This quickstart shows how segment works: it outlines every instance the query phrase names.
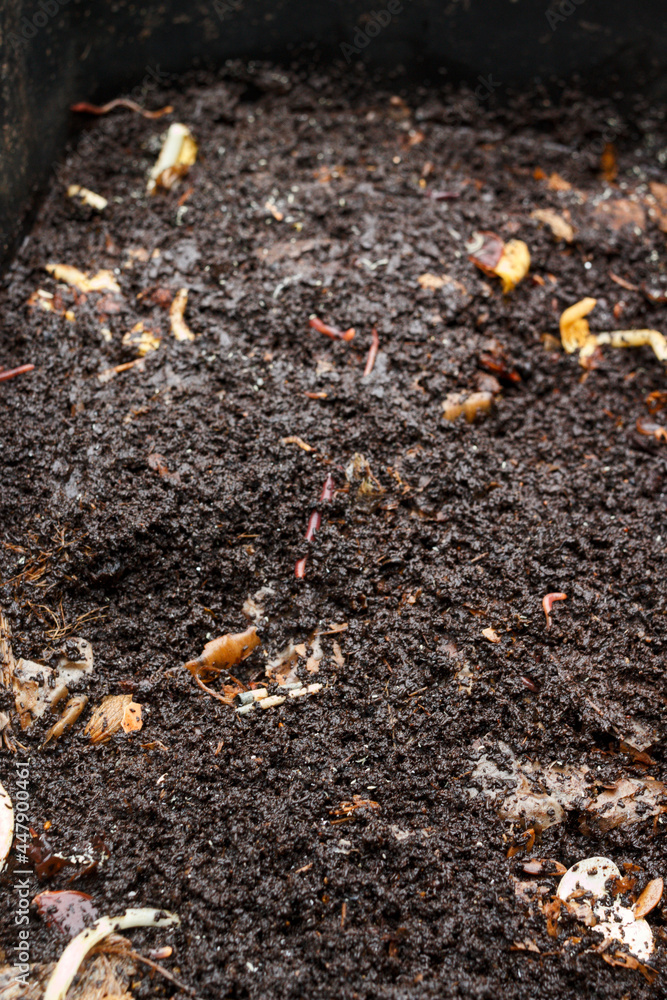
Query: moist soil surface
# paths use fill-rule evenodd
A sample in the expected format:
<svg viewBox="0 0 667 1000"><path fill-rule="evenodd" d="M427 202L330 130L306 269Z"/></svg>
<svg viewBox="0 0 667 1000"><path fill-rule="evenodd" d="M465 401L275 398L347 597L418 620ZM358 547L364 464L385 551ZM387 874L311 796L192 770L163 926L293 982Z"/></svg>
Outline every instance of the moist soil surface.
<svg viewBox="0 0 667 1000"><path fill-rule="evenodd" d="M564 91L558 108L544 94L495 109L466 95L343 72L255 65L145 93L148 106L174 105L172 116L150 121L123 109L85 120L3 282L0 360L6 368L32 362L36 370L0 384L2 447L0 597L17 657L48 659L77 635L92 642L95 665L78 690L91 700L76 725L41 749L51 713L21 732L9 690L1 703L24 750L2 752L2 782L15 798L19 761L29 760L29 824L60 855L109 854L91 871L83 861L29 880L31 893L70 887L90 894L100 915L138 906L161 906L181 916L178 929L127 932L138 951L173 945L163 964L202 998L665 997L664 910L650 913L657 980L603 960L600 938L564 910L549 935L543 911L559 881L522 872L527 857L552 859L567 867L590 855L605 855L636 880L620 898L628 903L649 880L665 874L664 817L639 794L615 823L591 812L590 801L626 780L666 779L666 444L635 430L648 394L665 388L664 369L650 348L603 349L587 371L560 347L558 316L585 295L597 298L591 329L667 328L661 188L667 133L659 115L637 106L628 121L610 105ZM204 692L184 666L215 636L246 630L253 614L262 645L230 672L208 681L213 691L267 681L266 668L290 642L299 647L288 669L321 691L243 715ZM510 771L579 774L583 786L561 811L549 801L551 826L528 805L522 818L503 806ZM470 262L466 244L478 229L527 242L531 273L510 294ZM145 180L169 121L186 122L200 143L197 163L175 188L148 197ZM94 745L83 731L94 706L108 695L129 694L142 706L143 728ZM121 290L80 293L44 270L50 262L112 273ZM473 422L443 420L444 396L492 388L495 404ZM54 963L67 939L30 909L31 962ZM7 963L17 940L14 851L3 875L1 938ZM145 968L132 980L135 997L173 995L176 986ZM184 287L193 342L173 338L169 302ZM110 372L138 357L126 335L140 323L162 341L140 364ZM68 184L81 184L109 200L101 214L66 196ZM574 227L569 244L530 213L549 207ZM337 342L308 327L312 315L357 335ZM345 471L359 453L374 477L350 482ZM547 631L542 598L563 591ZM374 326L380 339L373 371L363 377ZM551 786L534 777L527 785L542 803ZM316 508L322 522L309 543L303 535ZM328 475L336 492L319 502Z"/></svg>

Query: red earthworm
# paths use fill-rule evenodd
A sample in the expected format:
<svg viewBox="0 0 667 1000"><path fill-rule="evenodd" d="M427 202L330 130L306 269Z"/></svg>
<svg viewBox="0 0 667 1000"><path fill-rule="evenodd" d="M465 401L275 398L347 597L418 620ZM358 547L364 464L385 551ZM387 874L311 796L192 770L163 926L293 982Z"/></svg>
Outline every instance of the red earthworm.
<svg viewBox="0 0 667 1000"><path fill-rule="evenodd" d="M305 540L310 543L321 526L321 512L315 508L310 515L305 536ZM320 503L330 502L333 497L334 493L334 480L332 474L328 473L323 486L320 498ZM295 564L295 575L297 579L302 579L305 575L307 557L306 555Z"/></svg>
<svg viewBox="0 0 667 1000"><path fill-rule="evenodd" d="M363 375L364 378L370 375L373 369L377 356L379 345L379 336L376 328L373 326L372 333L372 342L369 351Z"/></svg>
<svg viewBox="0 0 667 1000"><path fill-rule="evenodd" d="M103 115L118 107L123 107L136 112L149 119L156 119L172 112L174 107L168 105L156 111L149 111L143 108L135 102L127 98L117 98L101 106L94 105L86 102L77 103L70 106L70 111L99 115Z"/></svg>
<svg viewBox="0 0 667 1000"><path fill-rule="evenodd" d="M336 327L326 324L317 317L313 317L309 319L309 324L312 328L329 337L336 340L351 341L355 335L355 329L353 328L343 331Z"/></svg>
<svg viewBox="0 0 667 1000"><path fill-rule="evenodd" d="M302 559L298 560L295 566L295 575L297 579L302 579L305 575L305 571L306 567L307 557L303 557Z"/></svg>
<svg viewBox="0 0 667 1000"><path fill-rule="evenodd" d="M310 516L305 537L306 541L311 542L314 536L321 524L321 513L317 510L313 510Z"/></svg>
<svg viewBox="0 0 667 1000"><path fill-rule="evenodd" d="M547 594L543 599L542 605L546 618L546 625L547 631L551 626L551 617L550 613L554 602L567 599L567 594L560 592Z"/></svg>
<svg viewBox="0 0 667 1000"><path fill-rule="evenodd" d="M16 368L4 371L0 370L0 381L2 381L10 379L17 375L34 370L34 364L27 364Z"/></svg>
<svg viewBox="0 0 667 1000"><path fill-rule="evenodd" d="M326 478L322 491L320 499L320 503L332 501L331 500L334 494L334 482L332 474L330 472Z"/></svg>

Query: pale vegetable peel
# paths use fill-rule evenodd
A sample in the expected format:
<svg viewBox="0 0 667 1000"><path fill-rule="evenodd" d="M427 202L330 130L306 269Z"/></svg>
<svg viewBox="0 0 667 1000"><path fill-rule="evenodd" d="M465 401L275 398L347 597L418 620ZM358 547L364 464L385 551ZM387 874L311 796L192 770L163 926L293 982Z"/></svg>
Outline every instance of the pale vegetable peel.
<svg viewBox="0 0 667 1000"><path fill-rule="evenodd" d="M0 783L0 872L4 868L7 857L11 848L14 832L14 812L11 798L1 783Z"/></svg>
<svg viewBox="0 0 667 1000"><path fill-rule="evenodd" d="M46 988L43 1000L64 1000L69 988L83 961L90 951L106 937L115 932L135 927L162 927L180 924L180 917L167 911L147 908L130 908L123 915L116 917L104 916L76 936L65 949L55 967Z"/></svg>
<svg viewBox="0 0 667 1000"><path fill-rule="evenodd" d="M531 260L527 245L522 240L512 239L505 244L501 257L495 268L495 273L502 281L504 294L511 292L523 279L529 271Z"/></svg>
<svg viewBox="0 0 667 1000"><path fill-rule="evenodd" d="M154 194L157 187L170 189L180 177L185 175L189 169L196 161L198 147L188 127L181 123L173 123L169 128L158 158L150 172L147 187L149 193Z"/></svg>

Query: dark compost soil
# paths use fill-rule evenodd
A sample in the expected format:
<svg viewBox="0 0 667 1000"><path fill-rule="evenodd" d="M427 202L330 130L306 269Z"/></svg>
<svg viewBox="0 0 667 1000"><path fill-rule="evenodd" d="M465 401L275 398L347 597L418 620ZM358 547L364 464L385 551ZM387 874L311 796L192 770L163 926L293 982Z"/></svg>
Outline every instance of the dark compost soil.
<svg viewBox="0 0 667 1000"><path fill-rule="evenodd" d="M665 997L664 911L652 911L657 982L604 962L582 925L563 919L558 938L547 935L544 915L515 898L514 880L529 844L470 775L482 750L501 763L500 742L522 760L590 768L598 789L623 777L667 779L665 704L667 445L636 433L646 394L665 387L663 368L649 348L611 350L588 373L555 342L561 310L589 294L597 298L591 329L667 328L665 237L649 183L663 180L667 133L660 115L639 108L631 128L610 106L565 93L560 110L542 99L494 111L463 96L323 71L286 71L254 66L145 97L152 107L173 103L174 116L151 122L124 110L90 122L60 170L0 292L0 362L7 368L33 361L36 371L1 384L0 602L12 627L15 654L34 659L61 645L63 631L92 641L96 667L84 686L91 704L72 730L40 752L47 717L18 738L30 749L30 822L63 854L79 853L101 836L111 857L71 885L91 894L101 914L143 904L175 910L183 921L177 931L129 932L137 947L175 946L167 966L205 998ZM242 717L202 692L182 666L213 636L246 628L245 599L271 586L258 627L263 646L233 672L243 682L263 680L267 657L338 623L348 629L320 638L325 655L312 676L299 659L299 676L325 685L321 693ZM640 867L639 883L665 873L664 816L605 831L586 822L583 803L539 836L529 855L571 863L597 853ZM501 343L522 378L504 381L492 413L472 424L442 420L442 400L451 390L477 390L490 337ZM469 262L465 243L477 229L526 240L532 256L531 274L509 295ZM174 190L148 198L144 182L169 121L187 122L200 144L198 163ZM130 692L143 707L144 729L92 747L82 728L102 696ZM48 262L113 271L122 292L81 295L44 272ZM140 321L163 338L158 350L106 382L97 374L137 357L122 337ZM32 961L55 961L65 938L31 914ZM355 453L363 453L384 492L360 497L343 472ZM186 319L197 340L180 343L169 334L169 293L189 289ZM8 962L15 938L12 860L3 876L1 935ZM311 545L303 536L328 472L337 487ZM537 208L553 208L577 230L569 245L530 215ZM350 344L330 340L307 326L310 314L357 332ZM75 182L107 197L101 216L65 196ZM616 181L599 175L603 131L619 150ZM173 993L170 982L145 974L132 988L139 998ZM541 598L554 590L567 593L546 631ZM57 296L53 313L26 303L38 287ZM371 376L362 378L373 325L381 349ZM1 780L15 793L15 757L3 750ZM64 888L70 867L30 889ZM435 289L419 286L425 272L454 279ZM337 813L355 795L378 804ZM295 561L308 554L305 579L295 579ZM282 441L297 435L314 450ZM512 950L528 940L541 951Z"/></svg>

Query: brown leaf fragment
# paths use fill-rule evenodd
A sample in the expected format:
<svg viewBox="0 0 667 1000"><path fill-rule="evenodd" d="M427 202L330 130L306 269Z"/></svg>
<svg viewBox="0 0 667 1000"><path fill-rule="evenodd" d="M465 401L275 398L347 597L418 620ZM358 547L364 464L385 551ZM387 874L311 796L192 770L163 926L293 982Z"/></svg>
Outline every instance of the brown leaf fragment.
<svg viewBox="0 0 667 1000"><path fill-rule="evenodd" d="M661 425L647 417L643 416L638 418L636 422L636 428L639 434L652 437L658 441L667 442L667 427Z"/></svg>
<svg viewBox="0 0 667 1000"><path fill-rule="evenodd" d="M367 800L363 799L358 795L354 795L352 801L342 801L339 806L330 811L329 815L338 816L349 816L357 810L364 808L372 810L380 810L380 804L373 800Z"/></svg>
<svg viewBox="0 0 667 1000"><path fill-rule="evenodd" d="M566 221L564 217L551 208L537 209L531 212L531 218L544 224L548 225L557 240L564 240L568 243L571 243L574 237L574 230L571 224Z"/></svg>
<svg viewBox="0 0 667 1000"><path fill-rule="evenodd" d="M549 936L554 938L558 937L558 922L563 902L559 897L555 896L552 900L544 904L544 915L547 921L547 932Z"/></svg>
<svg viewBox="0 0 667 1000"><path fill-rule="evenodd" d="M646 218L644 210L641 205L629 199L603 200L596 208L594 214L613 231L617 231L627 225L638 227L640 230L644 230L646 225Z"/></svg>
<svg viewBox="0 0 667 1000"><path fill-rule="evenodd" d="M649 983L653 983L657 977L658 972L650 967L642 963L632 955L617 951L613 955L608 952L602 952L602 959L610 965L627 969L639 971Z"/></svg>
<svg viewBox="0 0 667 1000"><path fill-rule="evenodd" d="M340 668L345 664L345 659L342 653L340 645L337 641L333 640L333 657L336 663Z"/></svg>
<svg viewBox="0 0 667 1000"><path fill-rule="evenodd" d="M501 638L497 633L491 626L482 630L482 635L490 642L494 644L498 644L501 642Z"/></svg>
<svg viewBox="0 0 667 1000"><path fill-rule="evenodd" d="M68 937L73 937L88 925L96 920L98 916L98 912L92 901L92 897L85 893L72 890L63 891L45 891L35 896L33 900L39 914L50 926L54 926Z"/></svg>
<svg viewBox="0 0 667 1000"><path fill-rule="evenodd" d="M510 948L511 951L526 951L540 954L540 949L534 942L527 938L520 942L515 941Z"/></svg>
<svg viewBox="0 0 667 1000"><path fill-rule="evenodd" d="M662 896L664 888L664 883L662 878L657 878L650 881L646 886L637 899L632 908L636 919L642 918L652 911L659 902Z"/></svg>
<svg viewBox="0 0 667 1000"><path fill-rule="evenodd" d="M56 741L64 732L68 728L78 719L88 702L88 696L84 695L69 699L59 719L48 731L42 745L44 746L52 740Z"/></svg>
<svg viewBox="0 0 667 1000"><path fill-rule="evenodd" d="M652 415L667 407L667 391L661 390L655 390L646 397L645 402L650 415Z"/></svg>
<svg viewBox="0 0 667 1000"><path fill-rule="evenodd" d="M229 633L212 640L206 644L202 653L197 659L187 662L184 666L198 679L209 680L223 670L227 670L246 659L261 642L254 625L240 633Z"/></svg>
<svg viewBox="0 0 667 1000"><path fill-rule="evenodd" d="M122 728L126 733L141 728L141 707L133 702L131 695L109 695L103 699L99 706L95 709L84 731L84 735L89 736L92 744L104 743Z"/></svg>

